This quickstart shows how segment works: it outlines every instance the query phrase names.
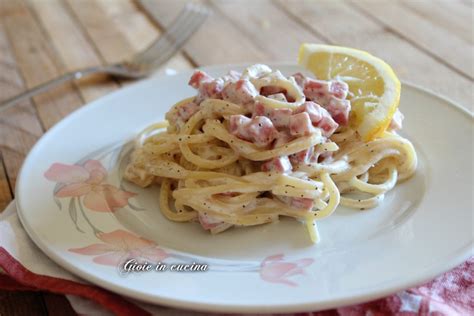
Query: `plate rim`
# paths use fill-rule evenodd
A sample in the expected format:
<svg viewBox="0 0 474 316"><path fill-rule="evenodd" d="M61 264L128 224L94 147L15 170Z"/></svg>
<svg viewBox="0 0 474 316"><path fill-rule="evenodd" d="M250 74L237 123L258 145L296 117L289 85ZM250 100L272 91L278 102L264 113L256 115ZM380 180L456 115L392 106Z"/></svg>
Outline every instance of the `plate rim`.
<svg viewBox="0 0 474 316"><path fill-rule="evenodd" d="M158 295L145 294L128 289L125 285L121 287L108 281L82 271L67 262L60 256L49 250L47 244L42 242L34 230L29 226L19 199L20 185L25 179L24 166L31 163L29 160L42 144L45 138L68 123L72 119L84 111L88 111L97 106L106 99L129 89L134 89L136 85L145 84L150 78L136 83L106 95L87 104L72 112L41 136L26 156L18 174L15 190L15 197L19 218L25 230L33 241L41 250L44 254L57 264L75 276L88 281L94 285L140 301L190 310L212 312L238 312L242 313L269 312L300 312L321 310L374 300L426 282L464 262L472 254L473 240L453 252L438 266L432 266L423 273L413 278L411 282L402 282L398 285L389 286L384 290L375 292L370 288L363 291L359 291L350 297L337 297L321 302L315 302L286 304L250 305L219 303L204 303L187 299L180 299ZM448 97L439 94L427 88L402 80L402 88L407 87L418 91L430 97L435 97L442 100L445 105L453 108L469 118L474 120L474 113ZM242 67L252 63L241 63L237 64L224 64L198 68L205 70L217 70L221 68ZM291 63L267 63L272 66L283 67L293 67L298 65ZM190 69L177 72L180 74L193 71ZM155 75L152 79L158 77L168 77L169 75Z"/></svg>

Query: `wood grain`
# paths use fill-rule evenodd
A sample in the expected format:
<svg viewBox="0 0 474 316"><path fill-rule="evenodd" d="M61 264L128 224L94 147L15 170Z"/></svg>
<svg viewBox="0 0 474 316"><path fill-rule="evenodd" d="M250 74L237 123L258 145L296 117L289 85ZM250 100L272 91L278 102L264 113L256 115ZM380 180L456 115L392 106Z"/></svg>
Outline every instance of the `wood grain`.
<svg viewBox="0 0 474 316"><path fill-rule="evenodd" d="M100 54L106 63L118 62L130 57L143 49L159 36L160 32L137 7L131 1L117 1L111 2L106 0L94 1L68 1L68 5L81 23ZM191 68L192 64L181 55L177 55L164 65L163 69L168 67L179 70Z"/></svg>
<svg viewBox="0 0 474 316"><path fill-rule="evenodd" d="M403 38L411 44L436 59L439 63L447 65L462 75L472 80L474 76L472 65L472 54L466 54L466 52L473 52L473 45L469 43L457 36L452 36L451 32L434 22L433 18L419 15L396 2L360 1L352 1L355 6L392 32Z"/></svg>
<svg viewBox="0 0 474 316"><path fill-rule="evenodd" d="M5 209L13 198L13 194L11 190L10 191L10 186L8 178L6 172L5 164L4 163L3 158L0 154L0 213Z"/></svg>
<svg viewBox="0 0 474 316"><path fill-rule="evenodd" d="M102 65L102 60L95 50L94 46L90 43L83 31L82 26L78 24L70 13L69 8L65 6L63 1L57 0L50 0L46 1L29 1L31 9L38 19L56 53L60 57L65 70L69 71L94 66ZM84 101L89 102L103 95L110 93L118 88L118 84L105 75L98 74L81 79L75 83Z"/></svg>
<svg viewBox="0 0 474 316"><path fill-rule="evenodd" d="M11 12L2 19L10 40L17 63L27 87L31 87L52 79L58 76L66 70L51 46L51 44L41 31L41 27L22 0L15 1L1 0L0 3L5 11ZM45 129L48 129L66 115L81 106L83 102L72 84L65 84L60 86L34 98L39 117Z"/></svg>
<svg viewBox="0 0 474 316"><path fill-rule="evenodd" d="M221 13L238 29L247 37L252 40L254 44L260 51L264 52L268 62L277 61L286 61L295 62L297 53L300 45L304 42L327 43L326 39L308 30L292 19L272 1L263 0L259 1L247 0L240 1L212 1L213 7Z"/></svg>
<svg viewBox="0 0 474 316"><path fill-rule="evenodd" d="M468 25L473 25L474 4L472 0L433 0L432 5L437 6L444 10L451 15L453 19L457 19Z"/></svg>
<svg viewBox="0 0 474 316"><path fill-rule="evenodd" d="M45 308L47 309L48 315L54 315L69 316L76 315L75 311L74 311L69 302L64 296L52 293L44 293L43 296Z"/></svg>
<svg viewBox="0 0 474 316"><path fill-rule="evenodd" d="M220 14L216 13L209 19L208 19L183 48L192 59L196 65L206 65L228 63L234 63L254 61L265 61L267 58L263 52L247 37L226 18ZM154 10L159 15L159 23L162 25L168 25L178 13L187 1L183 0L172 1L164 0L142 0L141 2L144 7L150 10Z"/></svg>
<svg viewBox="0 0 474 316"><path fill-rule="evenodd" d="M458 37L473 45L474 41L473 27L472 23L465 23L473 16L472 5L470 9L465 8L463 4L451 1L449 6L443 6L443 4L433 3L433 0L403 0L400 4L410 9L419 16L429 20L449 32L449 37ZM459 14L465 15L463 14L468 13L466 17L460 19ZM454 8L461 7L460 13L458 14L456 9L451 9Z"/></svg>
<svg viewBox="0 0 474 316"><path fill-rule="evenodd" d="M37 140L43 131L40 123L36 115L36 111L30 102L27 101L5 111L0 114L0 149L2 157L2 164L0 167L4 176L1 177L3 190L1 194L2 198L2 203L8 203L16 183L16 178L23 159L31 147ZM0 22L0 61L0 79L1 91L0 98L5 99L14 95L22 91L24 87L23 81L21 77L5 30L2 23ZM8 183L10 187L6 190L4 184Z"/></svg>
<svg viewBox="0 0 474 316"><path fill-rule="evenodd" d="M278 2L296 19L307 28L321 34L326 34L333 44L352 47L366 50L387 61L395 70L401 79L420 85L447 96L460 103L463 107L469 108L471 101L472 82L436 60L378 23L372 20L349 4L338 1L300 1L298 6L290 5L285 1ZM311 23L307 21L317 21L317 23Z"/></svg>
<svg viewBox="0 0 474 316"><path fill-rule="evenodd" d="M35 292L16 292L0 291L0 315L11 316L28 316L47 315L47 312L43 303L41 293Z"/></svg>

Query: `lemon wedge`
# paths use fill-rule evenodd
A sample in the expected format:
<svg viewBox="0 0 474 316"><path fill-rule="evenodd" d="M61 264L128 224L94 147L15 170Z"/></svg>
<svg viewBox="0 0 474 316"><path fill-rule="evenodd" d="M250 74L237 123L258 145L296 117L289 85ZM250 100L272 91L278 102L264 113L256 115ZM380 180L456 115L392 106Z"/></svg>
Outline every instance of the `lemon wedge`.
<svg viewBox="0 0 474 316"><path fill-rule="evenodd" d="M314 73L317 79L327 80L339 78L348 84L350 92L348 98L351 102L350 124L356 129L364 141L369 141L381 136L388 126L399 104L401 85L399 80L390 66L382 60L364 51L345 47L305 43L300 46L298 60L299 64Z"/></svg>

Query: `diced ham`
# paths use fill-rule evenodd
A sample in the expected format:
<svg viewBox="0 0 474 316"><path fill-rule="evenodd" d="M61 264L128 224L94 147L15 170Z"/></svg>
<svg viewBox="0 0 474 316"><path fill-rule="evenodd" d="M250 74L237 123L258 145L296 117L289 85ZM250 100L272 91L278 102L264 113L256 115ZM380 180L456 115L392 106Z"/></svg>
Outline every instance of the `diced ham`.
<svg viewBox="0 0 474 316"><path fill-rule="evenodd" d="M349 115L351 108L350 101L344 99L340 99L333 97L331 97L325 107L337 123L341 125L345 125L347 124L349 119Z"/></svg>
<svg viewBox="0 0 474 316"><path fill-rule="evenodd" d="M230 133L242 139L246 140L250 140L250 134L249 136L246 126L250 123L251 119L247 118L246 116L240 115L231 115L229 119L229 125Z"/></svg>
<svg viewBox="0 0 474 316"><path fill-rule="evenodd" d="M203 82L199 88L197 97L196 98L195 103L199 103L207 99L222 99L222 91L224 87L224 83L222 79L218 78L210 82Z"/></svg>
<svg viewBox="0 0 474 316"><path fill-rule="evenodd" d="M328 81L318 80L309 78L305 78L303 91L306 97L306 98L319 104L324 105L326 100L329 96L329 88L330 84Z"/></svg>
<svg viewBox="0 0 474 316"><path fill-rule="evenodd" d="M235 82L231 82L226 85L222 91L222 96L224 100L229 101L236 104L245 105L251 103L253 103L254 99L258 94L258 92L253 84L247 79L241 79Z"/></svg>
<svg viewBox="0 0 474 316"><path fill-rule="evenodd" d="M328 114L323 116L321 120L315 126L321 128L323 137L324 136L329 137L335 132L338 127L338 125L330 114Z"/></svg>
<svg viewBox="0 0 474 316"><path fill-rule="evenodd" d="M303 78L305 79L300 81L304 84L303 89L304 94L307 98L320 104L324 106L331 96L340 99L346 99L349 90L347 83L340 80L333 80L327 81L308 78Z"/></svg>
<svg viewBox="0 0 474 316"><path fill-rule="evenodd" d="M222 91L224 87L224 80L220 78L215 79L204 72L197 69L193 74L188 84L199 91L194 101L195 103L199 104L206 99L212 98L215 99L222 99Z"/></svg>
<svg viewBox="0 0 474 316"><path fill-rule="evenodd" d="M333 134L336 129L337 129L338 125L334 120L330 113L325 109L317 104L313 102L309 101L310 102L306 102L295 110L295 113L307 112L313 124L313 126L321 128L323 132L321 133L325 136L328 137Z"/></svg>
<svg viewBox="0 0 474 316"><path fill-rule="evenodd" d="M288 130L283 130L285 131L278 132L278 134L276 138L276 140L273 145L273 148L276 148L281 146L293 140L295 138L291 135L290 135Z"/></svg>
<svg viewBox="0 0 474 316"><path fill-rule="evenodd" d="M200 70L196 70L191 77L188 83L190 86L196 89L199 89L203 82L210 82L214 80L213 78L206 73Z"/></svg>
<svg viewBox="0 0 474 316"><path fill-rule="evenodd" d="M276 109L273 109L269 112L268 116L271 120L274 126L278 128L280 127L284 127L288 126L291 117L293 113L294 112L290 109L286 108L280 108Z"/></svg>
<svg viewBox="0 0 474 316"><path fill-rule="evenodd" d="M341 99L346 99L349 90L348 85L348 84L342 81L338 80L331 80L330 82L329 89L329 93L333 95L335 97Z"/></svg>
<svg viewBox="0 0 474 316"><path fill-rule="evenodd" d="M295 114L304 112L308 113L309 116L313 124L315 124L319 122L322 118L326 111L320 106L312 101L308 101L303 104L297 108L294 112Z"/></svg>
<svg viewBox="0 0 474 316"><path fill-rule="evenodd" d="M185 122L193 115L199 110L199 106L196 103L192 102L188 102L190 103L180 104L177 108L178 117L182 119Z"/></svg>
<svg viewBox="0 0 474 316"><path fill-rule="evenodd" d="M174 108L166 114L165 118L169 122L171 126L175 126L179 129L185 124L187 120L199 110L199 106L195 103L193 102L189 102L187 103L181 104Z"/></svg>
<svg viewBox="0 0 474 316"><path fill-rule="evenodd" d="M309 135L314 132L314 128L312 124L311 120L307 112L303 112L291 116L289 120L289 126L290 134L294 136L302 136Z"/></svg>
<svg viewBox="0 0 474 316"><path fill-rule="evenodd" d="M188 83L199 91L194 101L198 105L204 100L209 98L222 99L238 104L242 105L252 111L255 97L260 94L267 97L281 101L291 101L284 88L270 85L262 87L258 92L249 78L253 76L243 76L240 72L232 71L226 75L219 78L215 79L202 71L196 70ZM343 125L348 123L350 108L350 101L346 100L348 93L348 85L344 82L340 80L332 80L328 81L312 79L307 77L300 73L292 75L296 82L302 89L307 99L319 104L326 109L338 124ZM260 112L255 110L257 116L266 116L271 118L278 127L283 127L282 123L278 123L279 113L271 116L272 109ZM268 73L268 67L259 66L251 71L258 71L267 76L272 77L272 76L285 78L279 71ZM334 125L329 120L325 120L324 129L329 135ZM314 123L322 120L317 117L318 113L314 113L308 110L307 111ZM287 113L285 113L284 122L288 119ZM273 118L278 117L276 121Z"/></svg>
<svg viewBox="0 0 474 316"><path fill-rule="evenodd" d="M390 131L391 130L400 130L402 127L402 122L404 118L404 115L397 109L393 116L389 126Z"/></svg>
<svg viewBox="0 0 474 316"><path fill-rule="evenodd" d="M262 116L255 116L254 118L250 119L242 115L232 115L230 118L230 126L229 124L230 133L242 139L253 142L256 145L260 147L264 147L268 145L273 142L276 137L278 133L271 121L271 120L266 117Z"/></svg>
<svg viewBox="0 0 474 316"><path fill-rule="evenodd" d="M265 172L271 171L275 171L280 173L284 173L288 172L292 170L292 166L287 156L282 156L284 157L277 157L267 161L266 162L262 164L261 169L263 171L267 171Z"/></svg>
<svg viewBox="0 0 474 316"><path fill-rule="evenodd" d="M267 109L262 103L258 102L257 102L254 107L254 115L257 116L269 116L271 109Z"/></svg>
<svg viewBox="0 0 474 316"><path fill-rule="evenodd" d="M313 207L314 202L313 199L305 198L295 198L295 197L291 199L290 206L297 208L308 210L312 209Z"/></svg>
<svg viewBox="0 0 474 316"><path fill-rule="evenodd" d="M222 221L208 216L200 213L198 217L198 219L201 225L205 230L209 230L218 226L223 223Z"/></svg>
<svg viewBox="0 0 474 316"><path fill-rule="evenodd" d="M312 156L315 148L311 147L307 149L306 149L291 155L289 157L290 160L293 165L304 164L310 162Z"/></svg>
<svg viewBox="0 0 474 316"><path fill-rule="evenodd" d="M299 77L301 78L295 79L298 84L301 83L303 87L303 92L308 99L324 106L325 106L331 96L340 99L346 99L349 92L349 86L344 81L338 80L331 80L329 81L313 79L304 77Z"/></svg>
<svg viewBox="0 0 474 316"><path fill-rule="evenodd" d="M328 137L335 131L338 125L332 118L329 112L314 102L308 101L296 109L294 111L288 108L277 108L279 109L266 108L263 104L259 103L256 104L254 110L255 115L260 116L266 116L270 118L274 126L280 130L289 126L290 122L290 119L295 120L292 116L301 113L306 112L309 116L313 126L321 128L323 130L322 134ZM293 133L290 135L298 135ZM290 132L291 134L291 127Z"/></svg>
<svg viewBox="0 0 474 316"><path fill-rule="evenodd" d="M349 91L347 83L339 80L333 80L329 81L317 80L305 77L305 76L299 73L294 75L297 83L303 87L303 92L307 99L319 104L328 111L336 122L341 125L345 125L348 123L350 108L351 110L350 101L346 100Z"/></svg>
<svg viewBox="0 0 474 316"><path fill-rule="evenodd" d="M268 145L273 142L276 137L278 133L274 126L273 127L272 121L268 118L264 116L257 116L252 119L250 123L247 127L249 134L252 138L254 144L260 147L264 147Z"/></svg>

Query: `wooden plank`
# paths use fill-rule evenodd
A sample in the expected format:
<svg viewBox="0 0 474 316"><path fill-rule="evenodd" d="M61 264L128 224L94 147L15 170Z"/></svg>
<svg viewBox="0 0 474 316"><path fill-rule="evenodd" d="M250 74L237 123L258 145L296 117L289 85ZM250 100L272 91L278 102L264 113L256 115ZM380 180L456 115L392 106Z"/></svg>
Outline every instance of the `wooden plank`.
<svg viewBox="0 0 474 316"><path fill-rule="evenodd" d="M135 5L133 1L125 0L117 0L112 4L106 0L96 1L101 10L111 21L111 27L117 30L125 39L134 52L138 52L148 47L158 36L160 32L148 19L144 13Z"/></svg>
<svg viewBox="0 0 474 316"><path fill-rule="evenodd" d="M5 166L6 176L1 178L1 189L0 193L2 206L1 209L8 203L15 186L17 174L24 158L26 154L42 133L42 128L38 119L34 108L29 101L23 102L12 108L6 110L0 114L0 148L2 156L2 164L0 168L2 174L4 173L3 169ZM24 89L22 80L15 64L14 56L3 25L0 20L0 99L6 99L20 92ZM10 185L10 189L5 186L6 182ZM0 10L0 14L5 11Z"/></svg>
<svg viewBox="0 0 474 316"><path fill-rule="evenodd" d="M106 62L110 63L120 61L131 56L135 53L140 51L149 45L160 33L158 29L150 22L146 16L133 2L120 0L111 2L106 0L94 1L72 1L68 0L68 4L75 15L84 27L87 33ZM178 54L162 67L164 69L168 67L173 68L178 70L191 68L192 64L181 55Z"/></svg>
<svg viewBox="0 0 474 316"><path fill-rule="evenodd" d="M162 33L160 28L155 25L148 17L146 13L133 1L125 0L118 0L112 5L106 0L102 0L97 2L107 15L112 18L112 27L115 27L120 30L128 42L134 53L140 52L151 44ZM162 72L168 68L176 70L183 70L191 68L194 66L193 62L180 53L178 53L161 67L158 72Z"/></svg>
<svg viewBox="0 0 474 316"><path fill-rule="evenodd" d="M12 190L10 189L9 182L7 177L5 165L2 156L0 156L0 213L4 211L13 198Z"/></svg>
<svg viewBox="0 0 474 316"><path fill-rule="evenodd" d="M9 36L16 60L27 87L32 87L41 83L55 78L66 70L50 45L48 40L42 32L40 26L23 1L20 0L16 1L0 0L1 11L9 13L3 15L2 20ZM39 117L44 127L48 129L66 115L81 106L83 102L72 84L65 84L61 86L44 93L34 98Z"/></svg>
<svg viewBox="0 0 474 316"><path fill-rule="evenodd" d="M431 0L403 0L402 5L403 5L422 17L428 19L433 23L435 23L450 32L451 36L456 36L471 44L474 43L472 12L472 5L471 10L467 10L462 3L450 1L449 5L447 6L442 3L435 3ZM462 7L461 16L453 7L457 6ZM462 14L467 12L471 14Z"/></svg>
<svg viewBox="0 0 474 316"><path fill-rule="evenodd" d="M212 2L215 9L221 13L239 29L247 37L262 51L268 56L268 61L280 61L285 60L295 62L299 46L304 42L324 43L328 41L325 38L309 31L291 18L271 1L266 0L256 1L251 0L231 1L226 1L216 0Z"/></svg>
<svg viewBox="0 0 474 316"><path fill-rule="evenodd" d="M73 316L77 315L77 314L72 307L68 300L65 296L52 293L43 293L44 305L48 312L48 315L55 316L55 315L68 316Z"/></svg>
<svg viewBox="0 0 474 316"><path fill-rule="evenodd" d="M237 28L228 19L218 12L215 12L212 17L208 19L183 48L197 65L206 65L224 63L234 63L254 61L267 61L268 59L265 53ZM174 1L164 0L140 0L141 5L149 10L154 10L158 15L160 25L168 25L187 1L185 0Z"/></svg>
<svg viewBox="0 0 474 316"><path fill-rule="evenodd" d="M102 63L101 59L79 25L76 22L70 14L69 9L64 6L64 2L59 0L37 1L30 0L29 4L48 36L48 39L63 62L66 71L70 71L83 68L101 65ZM100 74L86 77L76 82L78 88L83 99L88 102L117 89L118 85L115 81L110 79L107 75Z"/></svg>
<svg viewBox="0 0 474 316"><path fill-rule="evenodd" d="M472 21L474 10L474 2L471 0L434 0L432 5L440 7L448 12L453 16L458 17L465 21Z"/></svg>
<svg viewBox="0 0 474 316"><path fill-rule="evenodd" d="M110 17L105 14L96 1L67 1L73 12L84 27L88 35L92 40L103 57L106 62L118 62L132 55L132 53L129 46L122 33L116 28L110 26Z"/></svg>
<svg viewBox="0 0 474 316"><path fill-rule="evenodd" d="M453 36L452 32L434 23L433 18L428 16L424 17L417 14L396 2L392 1L360 1L352 1L354 6L388 29L422 50L427 54L432 56L440 62L451 67L461 74L472 80L474 76L472 65L472 59L473 45L456 36ZM472 23L472 19L462 20L466 24ZM452 19L461 19L461 16L453 16Z"/></svg>
<svg viewBox="0 0 474 316"><path fill-rule="evenodd" d="M295 5L291 5L286 1L278 2L297 20L307 28L328 36L333 43L340 45L358 48L368 51L386 60L395 70L401 79L421 85L451 98L467 108L471 107L471 100L472 82L458 74L446 66L441 64L431 57L398 36L388 31L381 25L369 19L364 15L347 4L337 1L302 1ZM308 21L318 21L314 23Z"/></svg>
<svg viewBox="0 0 474 316"><path fill-rule="evenodd" d="M14 57L11 45L8 39L6 31L2 23L0 23L0 50L3 54L0 54L0 86L1 84L0 95L0 99L6 99L15 95L24 89L24 84ZM24 130L30 134L41 135L42 129L36 115L35 109L29 101L19 103L19 104L14 107L6 110L0 114L0 122L4 123L8 122Z"/></svg>
<svg viewBox="0 0 474 316"><path fill-rule="evenodd" d="M27 316L48 315L43 304L41 293L35 292L20 292L4 291L0 291L0 315Z"/></svg>

